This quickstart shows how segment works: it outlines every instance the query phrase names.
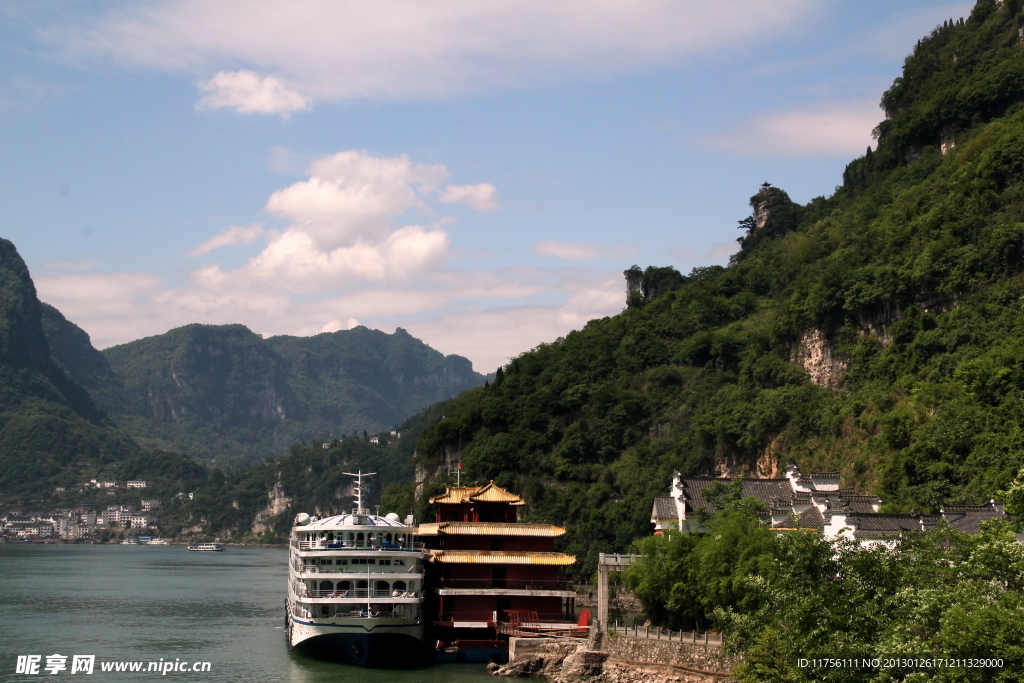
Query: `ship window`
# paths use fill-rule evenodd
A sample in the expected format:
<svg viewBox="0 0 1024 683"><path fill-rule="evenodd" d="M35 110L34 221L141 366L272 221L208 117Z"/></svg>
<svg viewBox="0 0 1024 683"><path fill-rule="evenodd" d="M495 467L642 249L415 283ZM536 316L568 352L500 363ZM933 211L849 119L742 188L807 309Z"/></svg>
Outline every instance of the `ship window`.
<svg viewBox="0 0 1024 683"><path fill-rule="evenodd" d="M355 538L354 537L352 532L348 532L348 536L347 537L349 541L351 541Z"/></svg>
<svg viewBox="0 0 1024 683"><path fill-rule="evenodd" d="M325 559L324 562L324 564L328 565L332 565L333 564L333 560L329 559Z"/></svg>
<svg viewBox="0 0 1024 683"><path fill-rule="evenodd" d="M333 582L329 581L322 581L320 584L320 590L333 590Z"/></svg>
<svg viewBox="0 0 1024 683"><path fill-rule="evenodd" d="M404 560L400 559L395 559L393 563L395 566L404 565Z"/></svg>
<svg viewBox="0 0 1024 683"><path fill-rule="evenodd" d="M406 590L406 585L404 581L395 581L393 584L393 589L397 591L402 591Z"/></svg>
<svg viewBox="0 0 1024 683"><path fill-rule="evenodd" d="M379 564L383 566L387 566L391 564L391 561L386 559L382 559Z"/></svg>
<svg viewBox="0 0 1024 683"><path fill-rule="evenodd" d="M363 580L359 580L356 585L357 589L366 589L368 586L367 581Z"/></svg>
<svg viewBox="0 0 1024 683"><path fill-rule="evenodd" d="M334 536L333 532L332 532L328 534L328 540L332 541L334 540Z"/></svg>
<svg viewBox="0 0 1024 683"><path fill-rule="evenodd" d="M348 560L344 559L341 559L337 560L336 564L341 565L346 565L348 564Z"/></svg>
<svg viewBox="0 0 1024 683"><path fill-rule="evenodd" d="M363 543L364 539L364 534L361 532L357 534L356 539L360 544Z"/></svg>
<svg viewBox="0 0 1024 683"><path fill-rule="evenodd" d="M386 542L391 543L392 541L392 535L391 533L387 533L386 536Z"/></svg>
<svg viewBox="0 0 1024 683"><path fill-rule="evenodd" d="M373 565L371 564L376 564L376 560L374 559L371 559L367 560L367 563Z"/></svg>
<svg viewBox="0 0 1024 683"><path fill-rule="evenodd" d="M376 590L379 591L385 591L385 592L389 590L389 586L388 582L384 581L376 581Z"/></svg>
<svg viewBox="0 0 1024 683"><path fill-rule="evenodd" d="M337 589L346 591L350 589L350 581L339 581L337 584Z"/></svg>

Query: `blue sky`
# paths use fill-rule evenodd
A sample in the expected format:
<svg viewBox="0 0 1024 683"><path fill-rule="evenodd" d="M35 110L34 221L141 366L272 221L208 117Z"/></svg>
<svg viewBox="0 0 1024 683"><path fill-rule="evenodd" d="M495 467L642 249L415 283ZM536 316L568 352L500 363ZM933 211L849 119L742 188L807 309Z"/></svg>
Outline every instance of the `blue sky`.
<svg viewBox="0 0 1024 683"><path fill-rule="evenodd" d="M794 0L709 2L567 0L557 3L499 0L370 2L221 0L84 3L33 0L0 6L0 236L13 240L31 269L41 297L85 329L100 349L192 322L241 323L262 334L313 334L361 324L390 332L400 325L442 352L467 355L482 372L599 317L616 314L624 305L622 270L632 265L673 265L681 270L728 261L748 199L766 179L802 202L833 191L847 162L865 150L881 114L876 104L916 41L945 19L965 16L973 2Z"/></svg>

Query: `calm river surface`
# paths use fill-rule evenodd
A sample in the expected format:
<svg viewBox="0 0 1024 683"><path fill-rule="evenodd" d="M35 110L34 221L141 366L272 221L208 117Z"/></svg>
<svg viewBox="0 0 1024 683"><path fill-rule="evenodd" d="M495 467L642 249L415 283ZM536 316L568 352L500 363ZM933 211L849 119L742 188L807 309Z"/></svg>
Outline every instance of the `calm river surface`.
<svg viewBox="0 0 1024 683"><path fill-rule="evenodd" d="M480 664L444 665L413 671L372 670L314 660L286 649L283 628L288 552L284 549L230 547L223 552L188 552L184 546L157 546L0 544L0 681L91 681L95 683L162 680L169 681L324 683L350 681L362 683L479 683L493 679ZM166 674L99 671L101 660L153 661L160 660L211 661L211 670L206 673L171 672ZM35 655L50 655L69 655L67 670L54 674L16 675L17 655ZM90 676L70 673L71 655L96 655L95 672Z"/></svg>

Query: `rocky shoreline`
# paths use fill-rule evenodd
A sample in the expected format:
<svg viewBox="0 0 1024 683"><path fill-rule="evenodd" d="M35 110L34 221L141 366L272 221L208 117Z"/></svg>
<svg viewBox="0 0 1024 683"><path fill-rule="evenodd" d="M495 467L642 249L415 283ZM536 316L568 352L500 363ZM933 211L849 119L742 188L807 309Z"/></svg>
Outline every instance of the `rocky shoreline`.
<svg viewBox="0 0 1024 683"><path fill-rule="evenodd" d="M513 655L506 665L490 664L487 669L495 676L510 677L532 677L556 683L734 683L734 679L725 671L697 668L680 663L679 658L666 651L652 652L646 660L625 659L621 655L631 652L632 639L605 636L599 633L596 638L576 639L519 638L514 640ZM690 653L687 660L696 658L697 662L704 661L718 669L735 663L735 659L718 654Z"/></svg>

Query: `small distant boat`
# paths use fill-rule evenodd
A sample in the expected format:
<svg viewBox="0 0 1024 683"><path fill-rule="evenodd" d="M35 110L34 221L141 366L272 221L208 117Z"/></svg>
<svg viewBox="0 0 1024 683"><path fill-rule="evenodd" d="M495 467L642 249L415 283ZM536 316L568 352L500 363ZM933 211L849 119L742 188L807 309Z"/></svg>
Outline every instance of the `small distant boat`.
<svg viewBox="0 0 1024 683"><path fill-rule="evenodd" d="M147 545L170 545L165 539L159 538L155 538L148 541Z"/></svg>
<svg viewBox="0 0 1024 683"><path fill-rule="evenodd" d="M203 543L205 544L191 545L187 546L188 551L223 551L224 547L218 543Z"/></svg>
<svg viewBox="0 0 1024 683"><path fill-rule="evenodd" d="M132 538L128 538L120 542L121 545L141 545L138 539Z"/></svg>

